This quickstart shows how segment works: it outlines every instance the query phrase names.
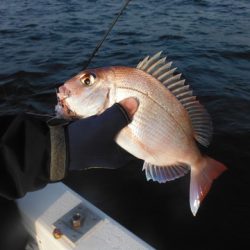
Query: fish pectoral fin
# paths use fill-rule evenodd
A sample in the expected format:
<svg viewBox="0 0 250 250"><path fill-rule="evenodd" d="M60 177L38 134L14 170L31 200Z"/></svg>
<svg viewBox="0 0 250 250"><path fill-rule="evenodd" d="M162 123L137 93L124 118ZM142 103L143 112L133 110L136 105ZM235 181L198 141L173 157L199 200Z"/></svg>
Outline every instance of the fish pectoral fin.
<svg viewBox="0 0 250 250"><path fill-rule="evenodd" d="M151 180L156 181L160 183L164 183L168 181L174 180L178 178L183 176L189 172L189 166L183 163L176 163L175 165L165 166L158 166L145 162L144 161L143 170L145 170L146 177L148 181Z"/></svg>

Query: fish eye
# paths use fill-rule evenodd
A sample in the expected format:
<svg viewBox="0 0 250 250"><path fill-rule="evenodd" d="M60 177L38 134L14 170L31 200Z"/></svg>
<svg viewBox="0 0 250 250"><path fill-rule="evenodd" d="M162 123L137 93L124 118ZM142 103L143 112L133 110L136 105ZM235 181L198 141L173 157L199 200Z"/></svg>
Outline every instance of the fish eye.
<svg viewBox="0 0 250 250"><path fill-rule="evenodd" d="M94 84L96 76L94 73L88 73L84 75L80 78L80 80L83 85L90 86L93 84Z"/></svg>

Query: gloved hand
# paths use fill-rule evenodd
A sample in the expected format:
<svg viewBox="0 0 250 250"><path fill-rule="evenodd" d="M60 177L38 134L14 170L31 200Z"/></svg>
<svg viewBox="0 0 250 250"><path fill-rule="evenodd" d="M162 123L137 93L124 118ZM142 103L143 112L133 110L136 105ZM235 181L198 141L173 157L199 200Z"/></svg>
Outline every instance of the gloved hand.
<svg viewBox="0 0 250 250"><path fill-rule="evenodd" d="M133 115L136 111L138 107L137 101L133 98L128 98L118 103L115 104L100 115L93 116L70 123L67 127L68 136L69 166L69 170L81 170L91 168L106 168L115 169L126 165L131 160L136 158L117 145L114 139L118 132L130 122Z"/></svg>

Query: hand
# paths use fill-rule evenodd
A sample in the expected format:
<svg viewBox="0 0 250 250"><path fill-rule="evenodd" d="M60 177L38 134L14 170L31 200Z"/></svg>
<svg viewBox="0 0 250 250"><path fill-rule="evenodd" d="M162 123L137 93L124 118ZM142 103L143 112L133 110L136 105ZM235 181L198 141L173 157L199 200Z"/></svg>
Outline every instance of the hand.
<svg viewBox="0 0 250 250"><path fill-rule="evenodd" d="M115 143L114 139L118 132L130 122L138 107L138 102L133 98L128 98L118 103L115 104L100 115L90 117L72 122L67 127L68 134L69 170L79 170L91 168L106 168L115 169L126 165L127 163L135 158Z"/></svg>

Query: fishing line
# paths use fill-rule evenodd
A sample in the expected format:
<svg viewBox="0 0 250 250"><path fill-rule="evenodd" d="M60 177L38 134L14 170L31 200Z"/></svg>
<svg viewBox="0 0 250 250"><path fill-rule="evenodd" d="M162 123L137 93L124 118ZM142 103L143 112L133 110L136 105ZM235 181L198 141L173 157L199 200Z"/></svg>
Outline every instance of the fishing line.
<svg viewBox="0 0 250 250"><path fill-rule="evenodd" d="M85 70L89 65L95 56L102 45L103 43L106 39L109 34L110 33L117 22L119 18L122 14L131 0L126 0L124 4L119 11L113 20L108 29L105 33L103 37L97 45L93 51L91 55L87 61L83 63L83 67L82 70ZM57 83L52 86L44 87L46 88L39 89L39 93L45 90L56 89L63 84L61 83ZM35 96L38 93L34 93Z"/></svg>
<svg viewBox="0 0 250 250"><path fill-rule="evenodd" d="M106 39L107 37L110 33L117 22L119 18L122 14L128 5L131 0L126 0L125 2L113 20L108 29L105 33L103 37L99 42L93 51L88 60L83 63L83 67L82 70L85 70L89 65L93 59L96 55L103 43ZM62 85L62 83L56 83L51 86L40 88L38 92L36 92L33 94L29 95L29 97L34 96L47 90L54 89L56 90L58 87ZM8 95L4 89L3 88L4 95L7 96L9 96ZM2 88L4 87L2 86L1 86Z"/></svg>
<svg viewBox="0 0 250 250"><path fill-rule="evenodd" d="M93 59L107 37L112 30L114 26L117 22L120 16L122 15L123 11L124 11L131 0L127 0L122 7L115 18L113 20L111 24L108 29L104 35L104 36L97 45L93 51L89 59L84 63L83 70L84 70L88 67L92 60Z"/></svg>

